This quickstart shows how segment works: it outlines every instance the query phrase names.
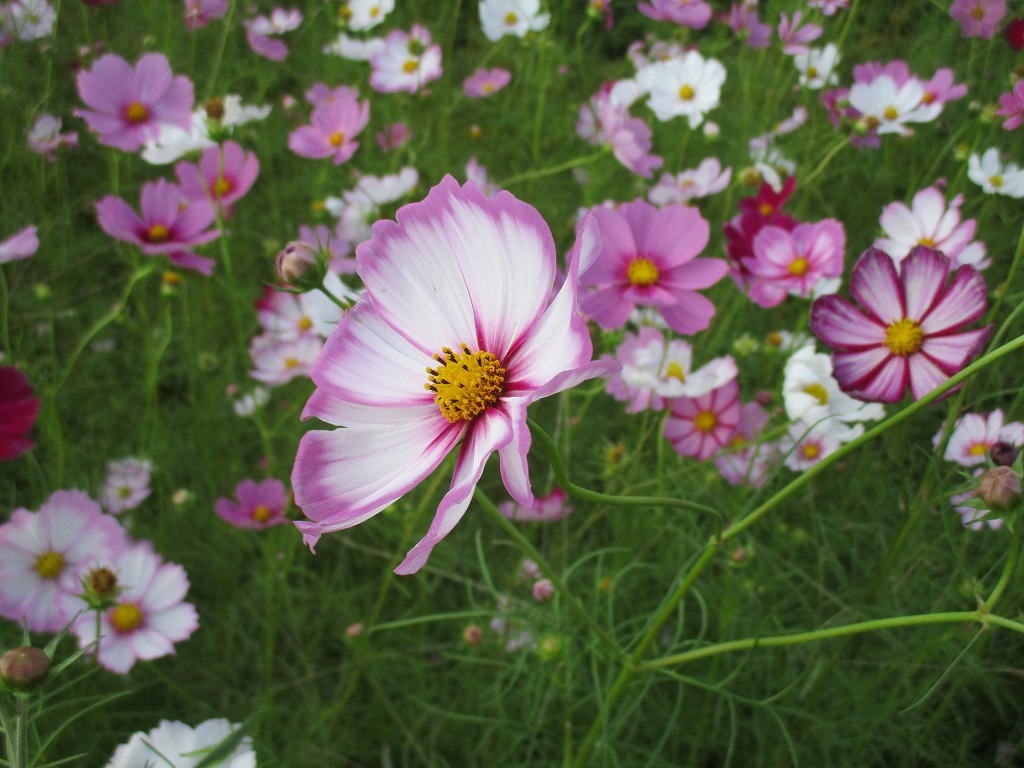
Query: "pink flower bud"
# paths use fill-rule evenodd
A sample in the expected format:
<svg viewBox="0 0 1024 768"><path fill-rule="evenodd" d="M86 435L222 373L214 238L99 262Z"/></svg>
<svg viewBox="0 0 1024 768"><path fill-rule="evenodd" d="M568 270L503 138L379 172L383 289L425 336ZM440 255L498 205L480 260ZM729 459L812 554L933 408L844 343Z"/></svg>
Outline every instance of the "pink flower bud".
<svg viewBox="0 0 1024 768"><path fill-rule="evenodd" d="M286 284L293 287L311 289L317 286L322 282L323 270L318 257L318 250L310 244L300 241L294 241L287 244L279 253L276 258L276 266L279 277Z"/></svg>
<svg viewBox="0 0 1024 768"><path fill-rule="evenodd" d="M555 591L552 582L548 579L539 579L533 586L532 591L532 595L535 600L543 602L549 600L553 595Z"/></svg>
<svg viewBox="0 0 1024 768"><path fill-rule="evenodd" d="M51 661L43 650L28 646L22 646L9 650L0 657L0 679L10 687L20 690L31 690L39 685L49 670Z"/></svg>

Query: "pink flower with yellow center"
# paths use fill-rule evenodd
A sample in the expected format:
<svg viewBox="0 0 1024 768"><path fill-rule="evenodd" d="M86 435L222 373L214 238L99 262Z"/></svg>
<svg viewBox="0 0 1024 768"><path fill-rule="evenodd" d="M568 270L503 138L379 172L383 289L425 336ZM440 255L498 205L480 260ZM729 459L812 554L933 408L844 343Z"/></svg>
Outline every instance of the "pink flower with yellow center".
<svg viewBox="0 0 1024 768"><path fill-rule="evenodd" d="M230 206L250 190L259 173L259 162L254 153L247 152L235 142L227 141L221 146L213 146L204 151L198 164L180 162L174 167L183 195L193 202L215 204L222 209L222 215L226 217L231 213Z"/></svg>
<svg viewBox="0 0 1024 768"><path fill-rule="evenodd" d="M215 504L215 512L222 519L238 528L253 529L261 529L287 522L288 495L284 485L280 480L269 478L258 483L250 479L243 480L236 488L235 495L238 503L226 498L219 498Z"/></svg>
<svg viewBox="0 0 1024 768"><path fill-rule="evenodd" d="M899 273L889 255L873 247L863 254L854 267L849 290L864 310L835 295L819 297L812 306L809 325L812 332L833 350L834 375L843 390L864 401L897 402L909 387L915 401L962 369L982 347L992 330L990 325L970 331L961 330L982 316L987 305L987 290L981 274L971 266L962 266L949 276L949 261L941 252L925 246L916 246L900 264Z"/></svg>
<svg viewBox="0 0 1024 768"><path fill-rule="evenodd" d="M325 101L315 108L311 115L311 125L301 126L290 134L288 144L290 150L299 156L314 159L331 158L335 166L339 165L352 157L359 145L355 138L365 127L369 120L369 101L359 101L357 92L351 89L336 96L333 100Z"/></svg>
<svg viewBox="0 0 1024 768"><path fill-rule="evenodd" d="M736 432L741 416L738 381L734 379L725 385L697 397L679 397L671 402L671 410L663 431L664 436L678 453L701 460L708 459L724 446L729 444Z"/></svg>
<svg viewBox="0 0 1024 768"><path fill-rule="evenodd" d="M1001 409L996 409L987 415L969 413L964 415L957 420L948 442L944 458L965 466L981 466L986 464L990 449L999 441L1019 448L1024 447L1024 424L1017 422L1004 423L1004 415ZM941 439L942 429L936 435L933 442L937 447Z"/></svg>
<svg viewBox="0 0 1024 768"><path fill-rule="evenodd" d="M471 181L462 187L448 175L421 201L400 208L395 221L375 222L371 239L357 246L357 264L366 292L334 329L311 372L317 388L305 408L304 418L315 416L340 429L308 431L301 441L292 478L296 502L310 520L296 523L310 545L324 533L349 528L371 518L421 482L461 443L450 489L442 500L428 532L395 571L400 574L414 573L424 565L432 550L464 516L489 455L498 452L504 485L514 500L527 508L535 504L526 459L532 438L525 422L530 403L616 369L616 364L593 360L588 328L575 309L578 264L592 259L598 241L592 217L585 220L567 266L567 279L553 296L557 254L549 228L536 210L504 191L488 200Z"/></svg>

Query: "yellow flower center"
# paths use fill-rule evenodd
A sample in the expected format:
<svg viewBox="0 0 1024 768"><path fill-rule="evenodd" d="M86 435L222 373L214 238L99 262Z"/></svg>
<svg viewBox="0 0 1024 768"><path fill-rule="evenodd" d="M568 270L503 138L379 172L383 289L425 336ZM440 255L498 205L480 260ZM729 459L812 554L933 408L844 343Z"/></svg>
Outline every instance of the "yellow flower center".
<svg viewBox="0 0 1024 768"><path fill-rule="evenodd" d="M809 66L807 70L807 77L810 79L816 79L819 73L817 68L813 66Z"/></svg>
<svg viewBox="0 0 1024 768"><path fill-rule="evenodd" d="M488 82L483 85L481 90L485 93L492 93L494 89L494 85Z"/></svg>
<svg viewBox="0 0 1024 768"><path fill-rule="evenodd" d="M686 375L680 364L677 362L671 362L668 366L665 374L665 378L674 378L683 383L686 379Z"/></svg>
<svg viewBox="0 0 1024 768"><path fill-rule="evenodd" d="M693 99L695 94L694 90L691 86L687 84L682 86L679 90L678 95L679 99L683 101L689 101Z"/></svg>
<svg viewBox="0 0 1024 768"><path fill-rule="evenodd" d="M741 435L737 434L738 435L734 435L729 444L733 448L740 448L747 444L747 440Z"/></svg>
<svg viewBox="0 0 1024 768"><path fill-rule="evenodd" d="M809 263L807 259L801 256L795 259L788 267L788 272L794 276L803 276L808 271Z"/></svg>
<svg viewBox="0 0 1024 768"><path fill-rule="evenodd" d="M762 215L766 217L770 215L774 212L774 206L767 202L760 204L759 210Z"/></svg>
<svg viewBox="0 0 1024 768"><path fill-rule="evenodd" d="M231 192L233 188L232 182L228 178L220 177L215 183L213 189L217 196L223 196Z"/></svg>
<svg viewBox="0 0 1024 768"><path fill-rule="evenodd" d="M341 146L345 139L345 134L342 132L334 132L329 137L329 143L331 146L336 148Z"/></svg>
<svg viewBox="0 0 1024 768"><path fill-rule="evenodd" d="M378 7L372 7L369 12L370 17L374 19L378 17L381 9Z"/></svg>
<svg viewBox="0 0 1024 768"><path fill-rule="evenodd" d="M803 392L812 396L822 405L826 405L829 401L827 390L819 383L812 383L803 388Z"/></svg>
<svg viewBox="0 0 1024 768"><path fill-rule="evenodd" d="M143 615L141 610L137 605L130 603L124 603L118 605L109 611L108 617L115 630L120 633L126 633L131 632L138 628L143 622Z"/></svg>
<svg viewBox="0 0 1024 768"><path fill-rule="evenodd" d="M167 241L170 235L168 228L161 224L155 224L150 226L146 234L146 239L151 243L161 243Z"/></svg>
<svg viewBox="0 0 1024 768"><path fill-rule="evenodd" d="M59 553L54 551L47 551L38 557L35 565L35 569L43 579L56 579L63 571L65 564L63 556Z"/></svg>
<svg viewBox="0 0 1024 768"><path fill-rule="evenodd" d="M997 174L990 177L989 181L992 187L996 188L1000 188L1003 184L1003 179L1001 175Z"/></svg>
<svg viewBox="0 0 1024 768"><path fill-rule="evenodd" d="M702 411L697 414L694 420L694 425L697 430L706 433L711 431L717 426L718 420L716 415L710 411Z"/></svg>
<svg viewBox="0 0 1024 768"><path fill-rule="evenodd" d="M430 379L425 385L426 389L435 393L435 402L446 419L453 424L461 420L470 421L492 404L496 402L502 393L506 371L496 356L486 351L472 352L466 344L462 344L458 353L447 347L443 348L441 354L434 356L439 366L425 369Z"/></svg>
<svg viewBox="0 0 1024 768"><path fill-rule="evenodd" d="M138 102L132 102L126 109L124 114L125 118L129 123L136 124L141 123L147 120L149 116L148 108Z"/></svg>
<svg viewBox="0 0 1024 768"><path fill-rule="evenodd" d="M510 12L506 14L504 21L509 26L517 24L518 19L517 15L513 12Z"/></svg>
<svg viewBox="0 0 1024 768"><path fill-rule="evenodd" d="M309 329L313 327L313 322L308 316L304 316L299 320L298 325L299 329L304 331Z"/></svg>
<svg viewBox="0 0 1024 768"><path fill-rule="evenodd" d="M936 94L930 92L926 92L922 98L920 102L927 105L934 102L937 98Z"/></svg>
<svg viewBox="0 0 1024 768"><path fill-rule="evenodd" d="M918 241L919 245L930 247L934 247L935 242L932 238L925 236Z"/></svg>
<svg viewBox="0 0 1024 768"><path fill-rule="evenodd" d="M983 444L978 444L972 445L969 449L968 454L975 456L982 456L988 453L989 449L989 445Z"/></svg>
<svg viewBox="0 0 1024 768"><path fill-rule="evenodd" d="M908 318L904 318L886 327L884 343L894 355L908 356L918 351L922 345L924 338L924 333L918 323Z"/></svg>
<svg viewBox="0 0 1024 768"><path fill-rule="evenodd" d="M132 490L130 486L122 486L117 490L117 494L120 499L127 499L132 495Z"/></svg>
<svg viewBox="0 0 1024 768"><path fill-rule="evenodd" d="M894 106L890 105L883 111L883 116L886 120L891 121L895 120L898 116L898 111Z"/></svg>
<svg viewBox="0 0 1024 768"><path fill-rule="evenodd" d="M984 18L985 13L984 8L979 5L970 11L970 15L975 19L979 21Z"/></svg>
<svg viewBox="0 0 1024 768"><path fill-rule="evenodd" d="M769 332L766 337L766 344L772 347L780 347L783 341L781 334L777 332Z"/></svg>
<svg viewBox="0 0 1024 768"><path fill-rule="evenodd" d="M252 510L251 519L259 523L265 523L270 519L272 512L270 508L263 504L259 504Z"/></svg>
<svg viewBox="0 0 1024 768"><path fill-rule="evenodd" d="M287 357L284 362L284 367L287 369L291 369L297 367L299 364L299 360L294 357Z"/></svg>
<svg viewBox="0 0 1024 768"><path fill-rule="evenodd" d="M404 72L409 74L413 73L417 70L418 66L418 61L411 59L406 61L405 61L402 68Z"/></svg>
<svg viewBox="0 0 1024 768"><path fill-rule="evenodd" d="M657 283L659 276L659 270L651 260L642 257L634 259L630 262L627 268L627 277L631 285L648 286Z"/></svg>
<svg viewBox="0 0 1024 768"><path fill-rule="evenodd" d="M800 453L804 459L812 460L816 458L820 455L821 451L820 447L817 444L808 442L800 446Z"/></svg>

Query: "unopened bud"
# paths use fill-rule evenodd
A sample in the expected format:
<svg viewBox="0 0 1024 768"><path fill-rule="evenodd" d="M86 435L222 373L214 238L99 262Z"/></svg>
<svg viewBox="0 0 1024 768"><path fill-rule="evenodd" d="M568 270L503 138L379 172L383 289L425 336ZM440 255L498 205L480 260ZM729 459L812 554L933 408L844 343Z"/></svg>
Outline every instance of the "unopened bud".
<svg viewBox="0 0 1024 768"><path fill-rule="evenodd" d="M554 587L552 583L549 579L539 579L533 586L532 591L532 595L534 599L541 602L549 600L554 594Z"/></svg>
<svg viewBox="0 0 1024 768"><path fill-rule="evenodd" d="M721 131L720 127L717 123L710 121L706 121L702 129L705 138L709 140L716 140L720 135Z"/></svg>
<svg viewBox="0 0 1024 768"><path fill-rule="evenodd" d="M40 684L50 668L50 659L43 650L29 646L21 646L5 652L0 658L0 679L12 688L20 690L32 690Z"/></svg>
<svg viewBox="0 0 1024 768"><path fill-rule="evenodd" d="M1019 476L1012 468L1005 466L997 466L985 472L981 478L978 490L979 497L992 509L1006 509L1013 505L1021 496L1021 480Z"/></svg>
<svg viewBox="0 0 1024 768"><path fill-rule="evenodd" d="M325 272L325 265L321 263L317 250L313 245L300 241L294 241L287 244L279 253L276 258L276 266L279 277L285 284L295 288L311 290L321 285Z"/></svg>
<svg viewBox="0 0 1024 768"><path fill-rule="evenodd" d="M356 622L348 626L345 631L347 636L351 638L357 637L363 634L365 628L364 624Z"/></svg>
<svg viewBox="0 0 1024 768"><path fill-rule="evenodd" d="M469 625L463 630L462 637L464 642L469 645L476 645L481 642L483 633L480 627L476 625Z"/></svg>
<svg viewBox="0 0 1024 768"><path fill-rule="evenodd" d="M207 117L211 120L218 121L222 121L224 117L225 111L223 99L219 98L212 98L206 101L205 106Z"/></svg>
<svg viewBox="0 0 1024 768"><path fill-rule="evenodd" d="M1010 443L999 441L992 445L989 451L990 457L995 465L1008 467L1014 464L1020 452L1020 448Z"/></svg>
<svg viewBox="0 0 1024 768"><path fill-rule="evenodd" d="M541 658L547 661L553 660L561 655L564 649L565 645L562 638L557 635L549 635L542 639L536 649Z"/></svg>

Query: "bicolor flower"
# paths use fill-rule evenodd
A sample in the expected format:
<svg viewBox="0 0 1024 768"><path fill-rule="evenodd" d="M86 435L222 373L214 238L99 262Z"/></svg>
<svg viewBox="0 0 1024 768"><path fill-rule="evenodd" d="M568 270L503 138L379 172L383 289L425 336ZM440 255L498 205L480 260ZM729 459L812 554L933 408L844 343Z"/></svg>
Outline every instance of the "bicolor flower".
<svg viewBox="0 0 1024 768"><path fill-rule="evenodd" d="M686 203L692 199L713 195L727 188L732 178L732 168L723 169L719 160L713 157L703 159L697 168L685 170L675 175L665 173L654 187L648 193L648 198L651 203L660 206Z"/></svg>
<svg viewBox="0 0 1024 768"><path fill-rule="evenodd" d="M886 237L876 239L873 246L887 252L897 264L917 245L923 245L937 249L949 258L952 270L966 263L982 270L989 264L984 243L972 241L976 228L977 220L969 219L961 222L959 208L963 201L962 195L956 195L950 202L947 209L945 198L938 187L932 186L915 193L911 206L898 201L890 204L883 210L880 221Z"/></svg>
<svg viewBox="0 0 1024 768"><path fill-rule="evenodd" d="M443 74L441 45L432 43L432 37L426 28L418 24L413 24L411 31L393 30L386 36L384 49L372 56L370 60L372 70L369 83L376 91L388 93L403 91L413 93Z"/></svg>
<svg viewBox="0 0 1024 768"><path fill-rule="evenodd" d="M117 514L136 507L151 494L150 482L152 466L151 460L128 457L123 459L109 462L102 495L102 503L107 512Z"/></svg>
<svg viewBox="0 0 1024 768"><path fill-rule="evenodd" d="M280 480L269 478L260 482L249 479L241 481L237 486L235 492L237 503L227 498L218 498L215 504L215 512L222 519L238 528L249 529L261 529L288 522L286 512L288 504L288 495L284 485Z"/></svg>
<svg viewBox="0 0 1024 768"><path fill-rule="evenodd" d="M42 155L50 162L56 161L56 151L63 147L76 148L78 144L78 133L73 131L61 133L62 122L60 118L44 113L37 118L28 136L28 146L32 151Z"/></svg>
<svg viewBox="0 0 1024 768"><path fill-rule="evenodd" d="M1006 422L1002 409L996 409L986 415L982 414L967 413L957 419L947 445L944 458L966 467L984 465L990 450L997 442L1003 442L1019 448L1024 447L1024 424L1017 422ZM932 441L937 448L942 436L941 428Z"/></svg>
<svg viewBox="0 0 1024 768"><path fill-rule="evenodd" d="M314 159L331 158L334 165L339 165L352 157L359 145L355 138L365 127L369 120L369 100L359 101L357 92L350 90L342 94L336 93L334 99L320 104L311 113L311 125L301 126L290 133L288 144L290 150L299 156Z"/></svg>
<svg viewBox="0 0 1024 768"><path fill-rule="evenodd" d="M739 400L739 383L734 379L725 385L697 397L682 397L672 400L670 414L664 425L663 434L679 454L702 460L708 459L732 440L741 417L741 406Z"/></svg>
<svg viewBox="0 0 1024 768"><path fill-rule="evenodd" d="M971 331L962 330L983 315L987 302L987 290L981 274L974 267L962 266L949 276L949 260L939 251L919 245L900 263L899 274L890 256L874 247L865 252L854 266L849 291L863 309L858 309L845 299L834 295L820 297L812 304L809 325L814 334L834 350L832 357L835 376L843 390L864 401L897 402L909 387L915 401L961 370L984 344L992 330L991 324Z"/></svg>
<svg viewBox="0 0 1024 768"><path fill-rule="evenodd" d="M400 208L395 221L376 222L371 239L357 247L358 270L366 289L361 301L343 317L311 371L316 388L303 413L342 428L307 432L301 441L291 481L297 504L311 521L296 523L311 546L324 533L348 528L368 520L421 482L461 442L451 487L441 502L428 532L395 571L400 574L414 573L424 565L430 553L464 515L489 455L498 452L505 488L524 507L534 504L526 458L531 440L525 417L529 403L614 370L614 364L594 360L587 326L576 312L576 278L580 265L594 259L597 233L591 218L584 222L568 264L568 276L553 297L551 290L556 270L556 252L550 230L536 210L504 191L488 200L471 181L462 187L448 175L421 201Z"/></svg>
<svg viewBox="0 0 1024 768"><path fill-rule="evenodd" d="M574 511L572 506L568 502L568 498L565 490L555 487L547 496L535 496L533 505L528 507L514 501L506 501L499 504L499 510L503 516L514 521L529 522L552 522L560 520L566 517Z"/></svg>

